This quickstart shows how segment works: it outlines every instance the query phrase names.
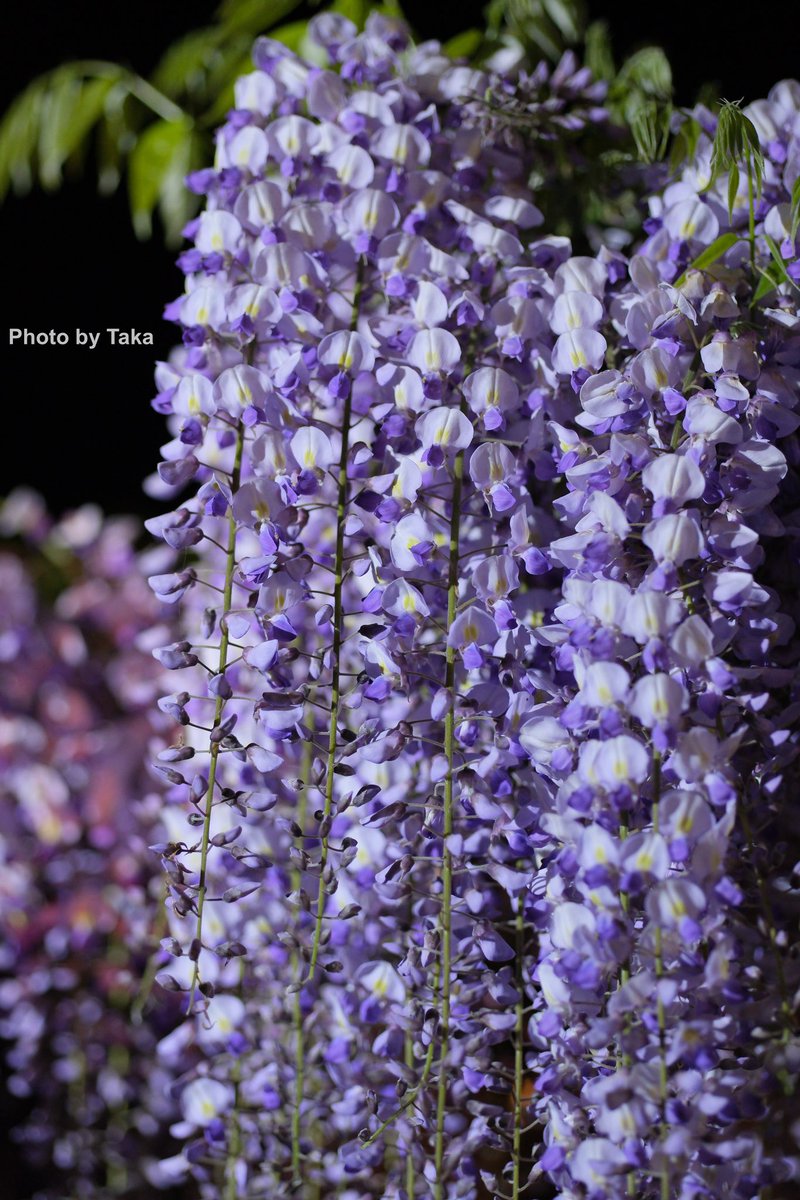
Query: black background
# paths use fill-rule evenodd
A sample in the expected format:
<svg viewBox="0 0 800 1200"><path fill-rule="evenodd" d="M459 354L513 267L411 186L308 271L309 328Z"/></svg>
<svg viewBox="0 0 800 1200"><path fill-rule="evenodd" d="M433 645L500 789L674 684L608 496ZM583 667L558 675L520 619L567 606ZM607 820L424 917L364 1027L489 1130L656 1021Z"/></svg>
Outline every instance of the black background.
<svg viewBox="0 0 800 1200"><path fill-rule="evenodd" d="M164 420L150 409L154 361L167 355L175 330L161 319L163 305L182 291L182 278L158 235L141 244L132 233L124 188L111 198L99 198L90 171L84 179L71 180L57 193L10 197L0 209L3 312L0 321L3 453L0 457L0 496L22 482L40 489L55 512L85 501L98 501L108 512L131 511L150 516L159 506L142 495L141 480L155 468ZM683 0L646 4L590 2L590 16L609 20L618 57L648 42L663 45L673 65L678 102L690 104L704 81L715 80L719 95L750 100L765 95L772 83L797 72L794 29L789 3L766 3L737 18L732 3ZM216 0L140 0L133 4L109 4L107 0L68 0L64 3L20 3L6 4L0 26L5 53L0 92L1 110L33 76L73 57L96 57L125 62L146 75L169 44L182 33L210 21ZM155 347L110 347L104 336L98 349L9 346L8 329L12 326L37 330L131 328L154 333ZM420 37L447 37L479 20L483 4L468 0L452 7L413 0L404 6Z"/></svg>

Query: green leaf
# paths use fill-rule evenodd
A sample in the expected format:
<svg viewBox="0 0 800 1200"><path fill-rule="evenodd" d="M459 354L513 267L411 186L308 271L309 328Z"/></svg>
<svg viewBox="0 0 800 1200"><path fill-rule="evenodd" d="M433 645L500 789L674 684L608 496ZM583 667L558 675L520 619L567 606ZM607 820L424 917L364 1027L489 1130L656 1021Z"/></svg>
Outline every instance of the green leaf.
<svg viewBox="0 0 800 1200"><path fill-rule="evenodd" d="M486 14L489 36L495 39L502 35L503 26L528 47L535 46L552 61L558 60L567 46L579 40L585 24L583 0L498 0L489 6Z"/></svg>
<svg viewBox="0 0 800 1200"><path fill-rule="evenodd" d="M85 79L83 64L68 64L45 78L45 88L39 118L39 135L37 149L39 177L42 186L53 190L60 185L63 165L82 148L87 136L103 115L108 96L123 77L123 68L107 70L101 77Z"/></svg>
<svg viewBox="0 0 800 1200"><path fill-rule="evenodd" d="M273 39L281 42L290 49L296 52L298 51L306 35L307 29L307 21L302 20L286 24L270 31L270 35Z"/></svg>
<svg viewBox="0 0 800 1200"><path fill-rule="evenodd" d="M202 88L211 62L222 37L222 31L217 27L195 30L172 45L158 63L151 78L152 85L171 97L198 91Z"/></svg>
<svg viewBox="0 0 800 1200"><path fill-rule="evenodd" d="M352 21L359 30L363 30L367 17L373 6L369 0L336 0L330 7L330 11L337 13Z"/></svg>
<svg viewBox="0 0 800 1200"><path fill-rule="evenodd" d="M468 29L445 42L442 49L450 58L472 58L484 41L484 34L478 29Z"/></svg>
<svg viewBox="0 0 800 1200"><path fill-rule="evenodd" d="M649 45L631 55L623 64L615 82L615 90L623 91L633 88L653 98L664 100L670 99L673 87L671 67L663 49Z"/></svg>
<svg viewBox="0 0 800 1200"><path fill-rule="evenodd" d="M528 44L535 46L551 61L556 62L562 56L563 48L558 38L553 35L548 25L543 22L533 22L525 27L524 34ZM520 38L523 32L520 31Z"/></svg>
<svg viewBox="0 0 800 1200"><path fill-rule="evenodd" d="M674 286L679 287L685 282L688 271L692 269L704 270L720 259L733 245L742 240L736 233L730 231L721 235L695 258L675 282Z"/></svg>
<svg viewBox="0 0 800 1200"><path fill-rule="evenodd" d="M166 242L171 247L176 247L181 244L183 228L194 213L198 205L198 200L186 187L185 178L189 171L207 161L204 153L200 148L202 141L192 130L177 153L163 179L158 202L159 214L164 229Z"/></svg>
<svg viewBox="0 0 800 1200"><path fill-rule="evenodd" d="M638 108L632 114L630 120L631 130L638 154L645 163L652 163L660 160L664 155L669 137L672 108L670 104L658 104L651 98L642 98Z"/></svg>
<svg viewBox="0 0 800 1200"><path fill-rule="evenodd" d="M740 167L745 166L755 188L756 194L760 195L764 171L764 160L755 126L741 110L739 101L731 102L723 100L721 106L712 148L711 169L712 181L725 171L729 171L735 166Z"/></svg>
<svg viewBox="0 0 800 1200"><path fill-rule="evenodd" d="M594 21L588 28L585 37L585 61L595 79L612 80L616 72L611 44L611 40L607 23L602 20Z"/></svg>
<svg viewBox="0 0 800 1200"><path fill-rule="evenodd" d="M740 173L737 165L734 161L731 166L729 172L728 186L727 195L729 220L732 221L734 209L739 188L740 178Z"/></svg>
<svg viewBox="0 0 800 1200"><path fill-rule="evenodd" d="M500 3L501 29L503 25L526 47L536 46L551 62L559 59L563 51L563 42L556 27L543 10L542 4L537 0L509 0Z"/></svg>
<svg viewBox="0 0 800 1200"><path fill-rule="evenodd" d="M111 78L90 80L84 83L79 101L66 134L65 143L68 159L78 150L91 130L104 115L108 99L112 91L117 85L117 81Z"/></svg>
<svg viewBox="0 0 800 1200"><path fill-rule="evenodd" d="M214 128L234 105L234 85L237 78L251 70L253 66L250 51L251 43L249 37L246 41L248 49L236 59L229 64L227 72L227 81L219 84L215 94L215 100L211 107L204 112L199 123L204 127ZM271 36L275 37L277 31L271 31Z"/></svg>
<svg viewBox="0 0 800 1200"><path fill-rule="evenodd" d="M184 191L183 178L189 167L192 155L192 132L188 118L175 121L159 120L147 127L134 146L129 159L129 198L134 229L139 238L148 238L152 232L152 216L155 206L159 204L169 240L175 239L180 206L177 197L178 190Z"/></svg>
<svg viewBox="0 0 800 1200"><path fill-rule="evenodd" d="M106 97L104 120L99 124L97 142L98 170L98 188L101 194L108 195L115 191L121 179L123 158L129 153L135 141L135 135L129 125L126 112L129 95L127 88L118 84Z"/></svg>
<svg viewBox="0 0 800 1200"><path fill-rule="evenodd" d="M487 35L490 40L494 41L500 38L506 19L506 0L490 0L490 2L484 11L484 16L487 27Z"/></svg>
<svg viewBox="0 0 800 1200"><path fill-rule="evenodd" d="M770 235L765 233L764 236L768 246L774 265L777 276L782 283L793 283L786 270L786 264L776 242Z"/></svg>
<svg viewBox="0 0 800 1200"><path fill-rule="evenodd" d="M762 277L756 290L753 297L753 303L756 303L779 286L781 280L775 277L775 268L771 266L766 269L761 269L761 273Z"/></svg>
<svg viewBox="0 0 800 1200"><path fill-rule="evenodd" d="M793 184L790 210L791 230L791 239L794 241L797 235L798 228L800 228L800 175Z"/></svg>
<svg viewBox="0 0 800 1200"><path fill-rule="evenodd" d="M13 103L0 122L0 199L6 194L11 185L19 194L31 188L34 176L34 161L39 132L39 117L44 97L45 83L42 79L34 81Z"/></svg>
<svg viewBox="0 0 800 1200"><path fill-rule="evenodd" d="M721 235L694 259L690 265L694 269L703 270L717 261L734 245L741 240L736 233L730 231Z"/></svg>
<svg viewBox="0 0 800 1200"><path fill-rule="evenodd" d="M61 168L67 156L65 146L66 136L73 113L77 107L81 90L81 79L72 69L65 67L49 76L49 85L45 91L39 121L39 137L37 150L40 182L47 189L57 188L61 181Z"/></svg>
<svg viewBox="0 0 800 1200"><path fill-rule="evenodd" d="M222 111L223 116L233 105L233 86L239 77L252 71L254 67L252 56L252 37L248 34L241 34L226 40L209 61L205 84L205 95L215 100L223 90L230 87L230 101Z"/></svg>
<svg viewBox="0 0 800 1200"><path fill-rule="evenodd" d="M552 21L567 44L574 44L579 40L585 26L585 19L584 6L576 0L542 0L542 7Z"/></svg>
<svg viewBox="0 0 800 1200"><path fill-rule="evenodd" d="M656 126L657 114L653 107L647 105L641 107L631 118L630 122L631 130L638 155L646 164L656 161L657 153L658 135Z"/></svg>
<svg viewBox="0 0 800 1200"><path fill-rule="evenodd" d="M786 268L786 262L776 241L767 232L764 236L772 261L767 269L759 268L762 273L762 278L756 289L756 293L753 297L754 301L759 300L764 295L785 283L796 290L800 290Z"/></svg>
<svg viewBox="0 0 800 1200"><path fill-rule="evenodd" d="M224 36L239 32L246 32L254 35L270 29L298 7L301 0L224 0L219 11Z"/></svg>
<svg viewBox="0 0 800 1200"><path fill-rule="evenodd" d="M683 110L679 110L684 119L674 138L669 160L670 170L675 173L685 165L692 162L695 158L701 130L699 123L692 115Z"/></svg>

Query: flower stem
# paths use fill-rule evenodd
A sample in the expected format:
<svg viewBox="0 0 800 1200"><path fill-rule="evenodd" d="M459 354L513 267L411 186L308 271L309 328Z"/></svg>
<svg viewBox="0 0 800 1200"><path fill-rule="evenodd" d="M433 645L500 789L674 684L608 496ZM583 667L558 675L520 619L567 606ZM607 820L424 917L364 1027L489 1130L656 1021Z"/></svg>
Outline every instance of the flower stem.
<svg viewBox="0 0 800 1200"><path fill-rule="evenodd" d="M230 1119L226 1169L225 1200L238 1200L239 1191L236 1176L236 1161L241 1153L242 1146L241 1130L238 1111L239 1101L241 1064L238 1060L233 1063L231 1076L234 1087L234 1100Z"/></svg>
<svg viewBox="0 0 800 1200"><path fill-rule="evenodd" d="M203 914L207 889L207 865L209 849L211 821L218 759L220 751L220 742L212 737L210 747L210 761L201 844L201 854L197 901L197 916L195 936L198 943L202 944ZM228 533L222 606L221 634L216 675L222 675L227 667L229 643L229 636L225 614L230 610L232 602L233 580L236 564L236 522L231 504L229 512ZM241 472L244 438L244 428L238 424L234 462L231 480L232 493L238 490ZM193 970L188 1012L192 1013L196 991L199 981L199 955ZM212 734L220 727L226 700L220 695L216 700Z"/></svg>
<svg viewBox="0 0 800 1200"><path fill-rule="evenodd" d="M113 1154L109 1155L106 1167L106 1185L112 1195L122 1195L128 1188L128 1173L126 1161L120 1151L123 1139L129 1125L129 1102L126 1096L119 1104L110 1107L106 1138L109 1148L113 1147ZM131 1056L127 1047L118 1043L111 1046L109 1053L109 1064L112 1069L121 1079L125 1079L131 1067Z"/></svg>
<svg viewBox="0 0 800 1200"><path fill-rule="evenodd" d="M150 954L137 991L132 1002L130 1012L131 1023L136 1026L141 1025L144 1011L150 999L158 970L157 953L157 948L168 927L167 903L168 889L165 885L162 890L161 902L157 910L149 940Z"/></svg>
<svg viewBox="0 0 800 1200"><path fill-rule="evenodd" d="M291 1120L291 1164L293 1185L298 1185L301 1181L300 1165L301 1161L301 1111L305 1088L305 1045L300 991L296 991L293 997L292 1016L295 1040L295 1061L294 1104ZM313 761L313 745L310 740L305 743L301 765L299 798L297 816L297 822L301 829L305 829L305 822L307 814L307 787ZM301 883L301 873L299 867L292 868L292 889L297 890ZM296 979L299 975L300 956L296 949L292 955L293 974Z"/></svg>
<svg viewBox="0 0 800 1200"><path fill-rule="evenodd" d="M748 185L748 209L750 256L751 271L755 277L756 270L755 203L754 198L753 173L751 153L748 151L746 157L746 165Z"/></svg>
<svg viewBox="0 0 800 1200"><path fill-rule="evenodd" d="M415 1173L413 1156L411 1146L408 1146L405 1165L405 1179L407 1200L414 1200L415 1192ZM414 1058L413 1037L407 1032L405 1036L404 1055L404 1064L412 1070L414 1066Z"/></svg>
<svg viewBox="0 0 800 1200"><path fill-rule="evenodd" d="M621 1044L616 1056L617 1070L621 1067L628 1069L631 1065L631 1057ZM619 984L620 988L629 982L631 976L630 967L630 959L626 958L619 971ZM626 1188L628 1196L634 1197L636 1193L636 1176L635 1169L631 1167L626 1176ZM619 835L621 841L625 841L629 835L628 817L626 812L620 820ZM630 898L627 891L621 890L620 895L620 905L627 919L630 909ZM631 1032L631 1020L630 1015L626 1014L623 1021L623 1036Z"/></svg>
<svg viewBox="0 0 800 1200"><path fill-rule="evenodd" d="M447 1092L447 1078L446 1063L449 1046L450 1026L452 939L452 859L448 841L453 831L453 768L455 752L455 682L456 648L447 644L446 653L445 687L449 695L449 703L446 715L444 740L447 769L444 786L442 865L442 898L440 918L441 936L441 1042L437 1088L437 1102L434 1159L436 1178L434 1189L435 1200L442 1200L443 1192L444 1127ZM455 459L449 543L447 626L449 632L456 618L459 580L459 552L464 463L464 452L460 451Z"/></svg>
<svg viewBox="0 0 800 1200"><path fill-rule="evenodd" d="M654 960L657 983L656 990L656 1007L659 1042L659 1089L660 1129L662 1140L669 1131L666 1115L666 1109L668 1093L668 1073L666 1057L666 1018L660 984L664 974L662 930L660 924L656 923L654 931ZM659 834L659 813L661 782L661 756L657 751L654 755L654 798L652 808L652 821L654 833ZM669 1170L665 1167L660 1176L661 1200L669 1200L670 1187Z"/></svg>
<svg viewBox="0 0 800 1200"><path fill-rule="evenodd" d="M365 1148L373 1144L383 1132L393 1124L407 1109L413 1105L417 1097L425 1088L433 1064L435 1039L431 1038L423 1064L423 1069L418 1083L406 1094L398 1108L393 1111L363 1143ZM441 964L437 963L434 981L434 990L438 992Z"/></svg>
<svg viewBox="0 0 800 1200"><path fill-rule="evenodd" d="M323 824L327 826L332 811L339 714L341 698L341 652L343 633L344 531L345 518L348 502L348 474L349 440L352 409L352 390L348 390L344 403L341 436L341 446L338 470L337 520L333 596L333 629L330 721L324 793ZM327 896L325 875L329 854L329 839L326 831L321 840L320 863L320 880L317 901L315 925L308 976L309 981L314 979L320 948L325 905ZM357 325L363 278L363 267L360 259L355 282L350 330L354 331Z"/></svg>
<svg viewBox="0 0 800 1200"><path fill-rule="evenodd" d="M514 1119L512 1151L513 1155L512 1172L512 1200L519 1200L521 1177L521 1153L523 1098L522 1094L524 1057L524 1015L525 1001L523 977L524 925L524 911L522 893L518 898L515 924L516 942L516 985L518 994L514 1035L515 1058L514 1063Z"/></svg>

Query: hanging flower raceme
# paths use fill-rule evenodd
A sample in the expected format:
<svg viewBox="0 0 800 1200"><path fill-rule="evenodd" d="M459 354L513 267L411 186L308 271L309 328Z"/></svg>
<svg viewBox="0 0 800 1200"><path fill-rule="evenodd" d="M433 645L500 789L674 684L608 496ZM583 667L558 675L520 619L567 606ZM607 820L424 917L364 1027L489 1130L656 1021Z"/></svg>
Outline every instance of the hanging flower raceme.
<svg viewBox="0 0 800 1200"><path fill-rule="evenodd" d="M372 15L362 36L342 17L320 16L309 29L328 66L311 67L274 42L256 44L256 71L237 84L237 108L218 136L217 165L189 180L208 200L186 253L187 293L168 310L184 327L184 348L159 368L157 408L168 415L172 437L150 489L169 496L196 480L196 495L149 526L192 565L153 588L181 605L181 638L156 652L179 682L160 705L186 728L183 745L163 751L170 784L168 871L174 959L163 982L183 991L190 1018L160 1049L169 1066L185 1065L183 1155L165 1165L166 1173L191 1173L212 1195L334 1193L348 1185L362 1195L474 1195L487 1146L510 1150L523 1125L521 1059L511 1083L491 1066L522 1034L523 994L512 945L529 953L521 894L532 871L530 821L518 821L511 776L521 751L494 734L525 712L535 688L519 655L530 643L507 599L519 582L518 559L498 558L498 538L518 538L518 558L541 563L526 521L525 460L547 442L538 388L549 381L554 270L569 253L563 239L541 253L549 268L523 266L524 249L541 217L526 186L530 167L523 140L504 128L486 137L479 102L493 78L446 59L434 43L413 49L400 22Z"/></svg>
<svg viewBox="0 0 800 1200"><path fill-rule="evenodd" d="M161 1164L158 1183L190 1178L202 1196L478 1197L482 1190L520 1200L545 1172L564 1197L687 1196L758 1187L793 1170L752 1129L791 1058L791 975L757 855L794 757L794 631L785 581L765 563L761 539L789 537L794 438L796 319L788 280L765 309L753 271L785 182L766 172L772 206L742 246L727 239L702 270L688 265L726 224L717 193L698 191L695 165L652 202L647 241L628 262L616 250L576 256L566 238L539 236L529 147L507 122L486 118L485 95L501 88L514 104L537 103L542 74L509 83L447 59L433 42L414 49L401 23L373 14L364 33L330 13L310 23L321 66L262 39L217 142L216 165L189 178L207 209L189 228L186 293L167 310L183 328L183 347L158 369L158 407L171 431L150 490L178 504L149 527L181 556L181 568L151 580L155 592L178 606L180 628L155 655L177 682L160 707L184 728L181 743L162 748L171 960L159 980L182 997L187 1020L159 1046L162 1065L178 1077L180 1152ZM569 85L585 120L599 94L579 72ZM546 1147L531 1160L536 1121Z"/></svg>
<svg viewBox="0 0 800 1200"><path fill-rule="evenodd" d="M708 251L717 234L729 232L723 177L707 195L697 180L710 148L702 137L695 162L653 204L650 236L622 273L603 279L601 261L576 263L564 272L571 312L615 346L611 369L591 342L563 332L560 308L553 308L555 393L544 401L553 420L555 468L567 489L554 505L563 525L545 552L563 571L560 604L535 635L550 654L539 700L518 734L547 798L539 825L551 838L534 890L540 941L532 994L537 1102L547 1146L533 1173L546 1172L564 1195L671 1197L759 1194L761 1187L797 1177L791 1136L772 1140L792 1106L773 1087L796 1053L796 963L784 951L791 909L764 875L764 856L798 769L795 521L799 345L793 280L758 289L770 258L769 229L788 204L785 176L771 166L749 239L734 203L732 235ZM776 128L793 144L798 93L781 84L766 107ZM706 271L689 263L706 248Z"/></svg>

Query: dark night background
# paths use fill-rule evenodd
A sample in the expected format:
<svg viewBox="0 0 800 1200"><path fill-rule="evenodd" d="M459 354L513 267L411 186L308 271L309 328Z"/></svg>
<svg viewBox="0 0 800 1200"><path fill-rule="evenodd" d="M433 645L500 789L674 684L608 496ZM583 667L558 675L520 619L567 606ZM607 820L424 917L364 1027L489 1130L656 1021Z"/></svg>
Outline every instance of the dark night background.
<svg viewBox="0 0 800 1200"><path fill-rule="evenodd" d="M182 290L182 279L157 234L150 242L138 243L131 229L124 186L112 198L99 198L91 171L85 179L68 181L58 193L10 197L1 209L5 312L0 323L4 388L4 451L0 473L0 495L23 482L40 489L55 512L91 499L111 512L133 511L148 515L158 508L141 493L141 480L154 469L164 420L150 409L153 362L168 353L175 331L160 318L163 304ZM662 44L673 65L678 103L691 103L704 80L715 80L719 95L750 100L765 95L771 83L797 72L789 4L769 3L762 7L771 38L754 46L753 11L747 21L735 18L733 6L719 1L672 0L668 5L591 1L590 16L606 18L611 26L617 58L646 43ZM180 34L210 21L217 0L140 0L130 5L111 5L105 0L8 4L0 21L6 53L0 89L1 110L33 76L73 57L95 57L124 62L147 75L166 47ZM155 347L110 347L104 334L98 349L9 346L9 326L38 330L128 328L154 332ZM481 19L482 3L468 0L453 6L410 0L405 7L420 36L445 38Z"/></svg>

